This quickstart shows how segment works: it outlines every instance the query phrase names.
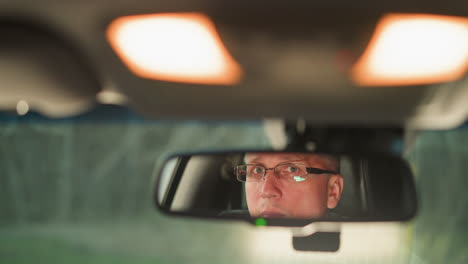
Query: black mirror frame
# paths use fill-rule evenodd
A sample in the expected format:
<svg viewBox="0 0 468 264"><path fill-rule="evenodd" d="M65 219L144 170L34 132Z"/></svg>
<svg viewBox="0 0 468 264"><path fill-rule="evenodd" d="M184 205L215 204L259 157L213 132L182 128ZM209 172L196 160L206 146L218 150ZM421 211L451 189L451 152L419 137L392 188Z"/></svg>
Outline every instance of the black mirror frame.
<svg viewBox="0 0 468 264"><path fill-rule="evenodd" d="M167 208L158 204L159 190L158 186L161 184L161 175L164 169L164 165L158 172L154 188L153 201L157 209L166 215L187 218L199 218L213 220L223 220L242 221L257 225L288 227L302 227L315 222L387 222L392 221L405 222L410 220L417 215L418 207L418 197L414 179L414 173L407 182L407 187L411 190L409 199L414 203L409 205L411 213L390 219L383 217L377 217L370 219L367 217L353 217L353 219L332 219L322 218L317 220L311 219L294 219L268 218L261 224L257 223L258 218L253 218L249 216L241 215L231 216L215 215L205 212L190 213L184 212L172 212ZM239 149L235 150L207 151L178 153L174 153L168 156L163 164L166 164L168 161L177 157L185 157L197 154L211 155L246 152L266 153L269 152L277 153L282 152L298 152L299 151L266 149ZM412 171L406 160L399 156L391 153L381 152L360 151L350 152L343 152L329 151L322 149L308 152L300 151L306 153L325 153L333 155L368 156L376 157L381 156L390 157L401 160L407 167L408 171Z"/></svg>

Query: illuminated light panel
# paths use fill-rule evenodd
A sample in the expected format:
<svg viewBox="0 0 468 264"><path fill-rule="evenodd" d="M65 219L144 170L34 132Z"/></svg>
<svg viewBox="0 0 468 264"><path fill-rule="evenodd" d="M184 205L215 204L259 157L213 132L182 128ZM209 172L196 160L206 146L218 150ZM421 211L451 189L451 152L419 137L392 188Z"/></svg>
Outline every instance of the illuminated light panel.
<svg viewBox="0 0 468 264"><path fill-rule="evenodd" d="M239 82L242 76L242 69L227 51L217 33L214 25L208 17L200 13L165 13L163 14L141 15L122 17L113 21L108 28L107 36L112 47L128 68L135 74L143 78L156 79L165 81L217 85L231 85Z"/></svg>
<svg viewBox="0 0 468 264"><path fill-rule="evenodd" d="M340 241L340 249L336 252L319 252L299 251L294 250L291 244L291 230L286 228L276 227L266 228L250 228L245 231L245 240L250 242L243 244L246 257L261 263L364 263L394 263L407 262L407 251L401 246L406 244L407 231L404 230L405 226L397 222L367 222L365 223L339 223L341 230ZM330 230L326 231L319 228L321 232L330 232Z"/></svg>
<svg viewBox="0 0 468 264"><path fill-rule="evenodd" d="M415 14L391 14L383 17L377 26L375 33L363 55L353 67L352 72L352 79L357 85L368 86L415 85L453 81L463 77L468 68L468 18L433 15Z"/></svg>

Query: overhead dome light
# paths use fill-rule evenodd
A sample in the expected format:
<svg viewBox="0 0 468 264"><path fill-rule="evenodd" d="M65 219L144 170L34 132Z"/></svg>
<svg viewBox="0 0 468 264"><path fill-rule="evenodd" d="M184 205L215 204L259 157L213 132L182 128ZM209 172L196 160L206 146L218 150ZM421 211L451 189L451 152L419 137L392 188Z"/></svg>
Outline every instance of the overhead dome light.
<svg viewBox="0 0 468 264"><path fill-rule="evenodd" d="M214 25L208 17L199 13L161 13L163 14L140 15L121 17L113 21L108 28L107 37L112 47L124 63L132 72L140 77L165 81L217 85L231 85L239 82L242 76L242 69L227 51L217 33Z"/></svg>
<svg viewBox="0 0 468 264"><path fill-rule="evenodd" d="M375 33L363 55L353 67L352 72L352 79L357 85L370 86L417 85L452 81L462 78L468 69L468 18L433 15L415 14L391 14L383 17L377 26Z"/></svg>

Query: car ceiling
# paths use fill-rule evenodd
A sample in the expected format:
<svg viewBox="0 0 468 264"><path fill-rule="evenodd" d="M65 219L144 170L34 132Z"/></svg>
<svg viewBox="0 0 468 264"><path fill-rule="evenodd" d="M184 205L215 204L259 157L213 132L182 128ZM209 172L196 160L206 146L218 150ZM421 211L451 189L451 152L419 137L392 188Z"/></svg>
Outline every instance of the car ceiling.
<svg viewBox="0 0 468 264"><path fill-rule="evenodd" d="M338 49L347 47L358 53L363 50L378 18L385 12L421 12L463 16L468 16L468 8L464 1L422 1L382 3L357 1L337 7L325 2L291 1L286 8L281 1L258 1L254 4L247 1L118 1L43 1L39 5L35 0L0 1L0 15L2 23L30 25L56 36L58 48L50 48L55 44L46 42L42 46L38 44L42 37L29 34L28 45L10 45L8 49L0 50L1 61L17 61L18 65L1 68L0 77L7 82L0 91L9 95L0 100L0 108L13 109L17 101L26 98L38 107L34 109L50 116L64 116L85 111L96 102L96 95L103 90L112 90L125 96L131 106L145 116L153 118L197 119L250 119L279 118L292 119L303 118L310 122L325 124L394 124L426 129L444 129L454 127L464 122L468 112L468 81L466 77L453 83L402 87L358 87L351 84L343 72L335 71L331 64ZM125 14L197 11L206 13L213 18L219 32L227 47L248 73L245 81L238 85L230 86L183 84L145 79L133 75L117 57L106 40L105 31L109 23L115 18ZM298 33L304 32L303 21L308 21L314 33L314 39L286 30L295 25ZM48 67L44 62L45 56L55 61L58 70L45 71L40 67ZM33 50L43 56L20 56L26 49ZM66 56L56 55L67 48L72 55ZM255 41L255 36L264 34L263 40ZM301 67L314 70L301 72L296 70ZM13 76L40 76L36 78L22 78ZM58 100L52 100L52 94L59 94ZM77 78L58 78L73 75ZM303 54L307 54L310 59L305 60ZM81 67L76 66L78 60Z"/></svg>

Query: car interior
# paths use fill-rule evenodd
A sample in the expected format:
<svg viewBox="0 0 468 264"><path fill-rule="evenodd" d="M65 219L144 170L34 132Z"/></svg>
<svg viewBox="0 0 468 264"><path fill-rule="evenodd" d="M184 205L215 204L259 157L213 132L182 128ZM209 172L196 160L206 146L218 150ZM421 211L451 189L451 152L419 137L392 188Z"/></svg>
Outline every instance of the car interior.
<svg viewBox="0 0 468 264"><path fill-rule="evenodd" d="M0 263L404 263L468 263L468 201L466 197L468 162L468 5L464 0L367 1L287 1L264 0L90 1L18 0L0 3ZM232 168L244 164L243 156L248 152L324 154L338 155L344 187L338 206L331 211L339 217L288 219L251 216L246 201L246 182L240 182Z"/></svg>

